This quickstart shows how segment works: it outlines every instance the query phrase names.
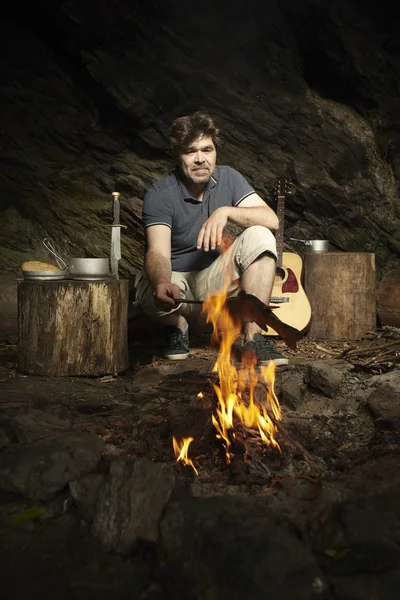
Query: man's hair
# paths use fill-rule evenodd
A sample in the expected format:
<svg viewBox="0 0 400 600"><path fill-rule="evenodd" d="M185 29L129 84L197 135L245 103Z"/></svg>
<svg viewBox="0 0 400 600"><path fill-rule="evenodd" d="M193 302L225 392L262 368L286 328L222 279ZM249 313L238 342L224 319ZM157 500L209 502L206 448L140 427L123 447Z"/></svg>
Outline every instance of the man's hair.
<svg viewBox="0 0 400 600"><path fill-rule="evenodd" d="M220 140L220 131L217 127L213 118L205 113L199 112L195 112L194 114L180 117L174 121L171 128L169 137L171 150L174 157L175 158L183 151L197 138L202 135L207 137L211 137L216 147L218 147Z"/></svg>

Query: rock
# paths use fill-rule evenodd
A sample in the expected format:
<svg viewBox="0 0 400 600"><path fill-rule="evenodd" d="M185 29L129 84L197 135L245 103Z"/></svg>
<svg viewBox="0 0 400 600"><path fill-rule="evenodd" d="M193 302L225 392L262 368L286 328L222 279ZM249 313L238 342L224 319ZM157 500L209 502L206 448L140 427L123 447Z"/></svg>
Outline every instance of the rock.
<svg viewBox="0 0 400 600"><path fill-rule="evenodd" d="M368 496L335 504L322 524L319 531L315 532L311 541L315 551L320 552L324 559L324 572L334 575L347 576L370 572L379 573L398 568L400 557L400 515L399 511L400 497L400 488L398 484L378 495Z"/></svg>
<svg viewBox="0 0 400 600"><path fill-rule="evenodd" d="M104 474L90 473L87 475L82 477L78 480L71 481L69 484L69 488L71 495L75 502L85 521L90 522L94 519L99 491L101 486L104 481Z"/></svg>
<svg viewBox="0 0 400 600"><path fill-rule="evenodd" d="M157 367L149 366L143 368L134 375L133 380L134 384L142 386L149 385L156 385L160 383L164 376L162 372Z"/></svg>
<svg viewBox="0 0 400 600"><path fill-rule="evenodd" d="M169 504L161 523L161 542L167 570L166 585L170 596L183 597L187 600L193 600L210 598L220 600L227 598L237 599L242 598L251 599L278 598L282 600L303 600L321 597L321 592L326 592L326 585L311 552L300 540L297 530L286 518L266 504L264 500L240 496L227 496L208 498L185 499Z"/></svg>
<svg viewBox="0 0 400 600"><path fill-rule="evenodd" d="M304 392L303 379L300 375L295 374L291 374L288 378L283 381L280 387L279 396L279 401L284 405L290 408L295 409L302 401L304 396Z"/></svg>
<svg viewBox="0 0 400 600"><path fill-rule="evenodd" d="M384 385L371 393L367 400L367 404L376 420L375 424L380 427L386 429L391 429L396 431L400 431L400 392L394 392L390 385Z"/></svg>
<svg viewBox="0 0 400 600"><path fill-rule="evenodd" d="M170 364L163 364L156 367L154 366L148 366L141 369L134 375L133 382L135 385L146 386L156 386L163 382L179 383L182 378L184 383L186 378L192 379L195 378L199 378L199 385L201 382L201 375L208 376L210 372L210 366L208 362L203 360L199 361L194 358L191 362L192 369L188 370L183 370L181 365L173 362ZM162 343L162 338L160 338L160 343ZM203 380L207 380L205 376Z"/></svg>
<svg viewBox="0 0 400 600"><path fill-rule="evenodd" d="M328 397L333 398L338 391L343 378L343 371L338 369L324 361L314 361L309 363L308 368L308 383L313 387L319 390Z"/></svg>
<svg viewBox="0 0 400 600"><path fill-rule="evenodd" d="M58 437L68 430L68 423L51 414L39 410L31 409L28 413L15 416L11 421L11 426L18 442L24 444L43 439L51 440Z"/></svg>
<svg viewBox="0 0 400 600"><path fill-rule="evenodd" d="M175 478L172 468L165 464L153 463L147 459L129 460L117 458L111 464L110 470L99 492L96 513L93 523L93 533L99 538L106 549L115 551L122 554L128 554L134 547L138 540L144 540L150 542L157 542L158 536L159 520L175 484Z"/></svg>
<svg viewBox="0 0 400 600"><path fill-rule="evenodd" d="M379 574L373 573L368 573L358 574L351 577L347 576L333 579L332 586L335 598L342 600L362 600L371 599L398 600L400 584L400 572L397 570Z"/></svg>
<svg viewBox="0 0 400 600"><path fill-rule="evenodd" d="M10 441L6 433L3 429L0 429L0 450L1 450L9 445Z"/></svg>
<svg viewBox="0 0 400 600"><path fill-rule="evenodd" d="M35 501L49 499L66 486L68 482L76 479L96 469L101 457L105 443L95 435L75 433L60 435L56 438L39 440L22 445L18 444L11 445L0 453L0 489L20 494Z"/></svg>
<svg viewBox="0 0 400 600"><path fill-rule="evenodd" d="M400 369L393 370L383 374L371 377L368 381L368 387L377 387L385 385L386 387L391 389L393 392L400 393Z"/></svg>

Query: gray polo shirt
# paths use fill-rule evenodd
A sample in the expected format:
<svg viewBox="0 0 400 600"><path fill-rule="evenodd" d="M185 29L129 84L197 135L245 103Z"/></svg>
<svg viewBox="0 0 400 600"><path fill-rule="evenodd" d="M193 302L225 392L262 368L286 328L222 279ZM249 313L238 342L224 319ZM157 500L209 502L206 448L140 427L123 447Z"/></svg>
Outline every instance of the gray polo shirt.
<svg viewBox="0 0 400 600"><path fill-rule="evenodd" d="M202 201L194 199L189 193L180 179L178 170L172 171L169 175L155 183L145 196L142 217L146 228L156 225L166 225L171 228L171 262L173 271L198 271L208 267L219 255L218 251L205 252L196 248L197 237L203 224L216 209L223 206L237 206L248 196L252 194L254 190L242 175L231 167L225 166L217 166L204 191Z"/></svg>

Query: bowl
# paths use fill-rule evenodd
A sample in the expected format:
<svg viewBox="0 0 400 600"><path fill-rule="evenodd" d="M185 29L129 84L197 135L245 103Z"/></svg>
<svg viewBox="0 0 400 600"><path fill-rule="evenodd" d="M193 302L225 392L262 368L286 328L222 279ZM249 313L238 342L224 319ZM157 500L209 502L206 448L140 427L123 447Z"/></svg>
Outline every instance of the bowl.
<svg viewBox="0 0 400 600"><path fill-rule="evenodd" d="M311 246L311 251L314 252L325 252L329 251L329 241L327 240L309 240L306 244Z"/></svg>
<svg viewBox="0 0 400 600"><path fill-rule="evenodd" d="M109 274L109 258L72 258L69 263L69 272L72 278L76 280L102 280L107 278Z"/></svg>

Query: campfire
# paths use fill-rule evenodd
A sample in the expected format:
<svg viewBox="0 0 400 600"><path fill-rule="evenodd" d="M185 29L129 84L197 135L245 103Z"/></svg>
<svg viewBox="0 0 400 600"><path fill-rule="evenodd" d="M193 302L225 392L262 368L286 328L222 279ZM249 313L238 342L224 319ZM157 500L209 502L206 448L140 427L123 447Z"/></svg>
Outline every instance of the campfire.
<svg viewBox="0 0 400 600"><path fill-rule="evenodd" d="M217 405L212 417L212 423L216 431L216 438L221 440L225 451L226 463L230 464L234 455L235 445L244 446L245 458L255 449L270 447L281 450L276 438L278 429L277 424L282 418L280 406L274 391L275 373L275 366L272 362L267 366L260 366L260 374L256 373L256 358L243 356L240 363L236 365L234 346L240 332L237 322L232 317L227 305L229 281L217 295L209 296L203 304L203 312L206 316L206 321L213 326L212 339L219 345L219 354L213 369L218 378L218 383L211 382L217 399ZM173 447L177 462L191 466L198 475L198 471L187 454L193 437L184 438L179 441L173 437ZM264 391L263 398L256 394L256 386L261 381ZM200 391L199 398L203 395Z"/></svg>

